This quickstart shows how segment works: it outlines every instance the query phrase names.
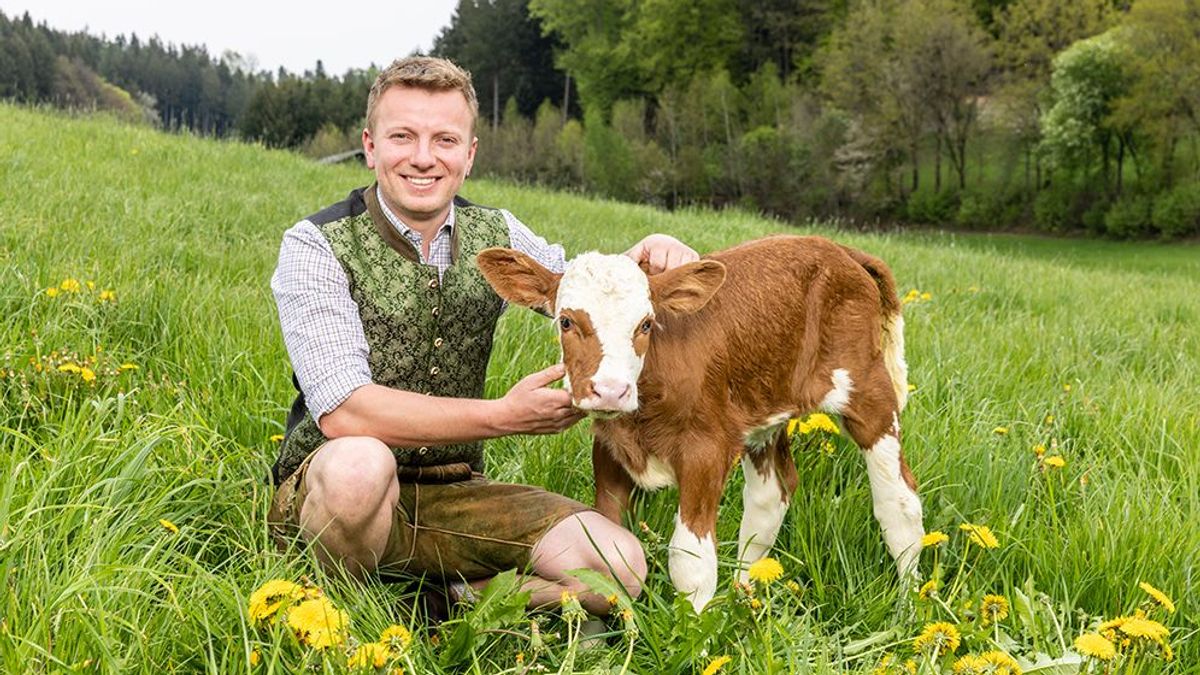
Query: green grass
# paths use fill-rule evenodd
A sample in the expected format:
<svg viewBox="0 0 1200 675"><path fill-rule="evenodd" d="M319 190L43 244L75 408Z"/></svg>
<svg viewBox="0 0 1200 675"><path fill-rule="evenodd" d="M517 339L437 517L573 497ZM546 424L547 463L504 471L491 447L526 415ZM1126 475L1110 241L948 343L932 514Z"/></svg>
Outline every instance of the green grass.
<svg viewBox="0 0 1200 675"><path fill-rule="evenodd" d="M345 669L338 655L306 656L285 630L252 628L246 614L247 596L268 578L312 579L352 616L351 635L368 642L388 623L401 622L415 631L410 671L518 672L516 653L532 658L528 620L477 637L463 667L444 667L445 637L466 622L448 624L439 646L412 607L414 584L349 586L322 576L309 556L276 553L264 527L271 491L265 480L292 391L268 283L282 230L370 179L360 167L319 167L299 157L246 145L166 135L113 122L0 106L0 540L0 668L7 672L249 672L252 650L264 659L254 672L295 672L307 658L329 673ZM740 509L740 476L727 488L719 528L723 569L718 604L698 619L677 602L664 568L675 500L670 491L639 497L634 521L643 521L652 577L634 608L638 632L629 656L631 672L697 672L717 654L733 657L721 672L869 672L887 651L908 659L911 640L929 620L956 620L965 638L957 653L985 651L994 639L1016 656L1059 655L1096 619L1130 612L1147 598L1136 585L1147 580L1174 598L1179 612L1154 615L1172 628L1173 663L1142 657L1134 672L1196 672L1200 662L1195 575L1200 557L1200 277L1196 247L919 233L875 235L816 230L887 259L902 288L930 292L933 299L906 306L907 351L915 392L903 417L906 453L922 487L927 527L952 536L940 555L944 604L909 600L899 591L876 525L861 457L841 438L831 455L799 443L800 485L775 551L799 592L775 585L758 613L735 591L726 591ZM504 206L570 251L622 249L648 232L664 230L705 251L790 227L739 212L663 211L496 183L471 182L464 193L479 203ZM559 436L507 438L487 444L491 475L549 487L585 501L591 500L589 428L584 423ZM522 309L504 316L487 380L490 397L557 357L549 323ZM536 656L549 670L617 672L630 642L618 633L606 648L576 652L561 618L539 616L542 633L561 635ZM999 630L978 627L962 604L977 606L984 593L1004 593L1014 608ZM965 546L958 524L985 523L1000 537L999 549L983 552ZM1068 464L1060 471L1039 471L1031 447L1055 443ZM46 294L64 280L95 281L95 289ZM69 361L94 370L94 382L56 368ZM932 574L935 556L925 553L921 573ZM116 302L99 302L102 290L114 290Z"/></svg>

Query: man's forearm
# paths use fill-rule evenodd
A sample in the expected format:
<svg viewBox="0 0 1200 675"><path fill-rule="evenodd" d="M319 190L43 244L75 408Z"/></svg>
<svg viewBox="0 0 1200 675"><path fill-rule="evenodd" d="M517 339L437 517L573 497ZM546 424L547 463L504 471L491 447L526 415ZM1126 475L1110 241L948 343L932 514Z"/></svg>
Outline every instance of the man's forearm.
<svg viewBox="0 0 1200 675"><path fill-rule="evenodd" d="M376 438L392 447L411 447L469 442L492 438L512 432L503 426L502 403L496 400L465 399L428 396L374 384L357 388L347 400L319 420L320 429L329 439L347 436L367 436Z"/></svg>

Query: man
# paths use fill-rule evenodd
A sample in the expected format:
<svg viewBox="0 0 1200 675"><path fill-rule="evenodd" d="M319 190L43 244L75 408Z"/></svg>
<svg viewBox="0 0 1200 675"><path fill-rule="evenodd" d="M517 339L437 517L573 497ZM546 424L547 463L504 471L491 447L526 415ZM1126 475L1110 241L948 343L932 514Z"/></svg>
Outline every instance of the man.
<svg viewBox="0 0 1200 675"><path fill-rule="evenodd" d="M548 386L564 376L560 364L525 377L498 400L481 400L495 323L504 306L474 265L476 252L491 246L511 246L531 255L551 269L564 268L563 247L548 244L507 212L474 205L456 196L475 159L477 104L469 74L444 59L416 57L399 60L381 73L370 91L362 143L378 183L298 223L285 234L272 284L299 394L288 419L288 431L272 474L277 488L270 519L277 542L301 537L312 544L323 567L341 567L355 577L404 571L446 580L464 596L502 570L517 568L532 574L526 584L534 607L559 601L563 589L578 592L585 609L604 615L610 605L565 572L587 567L613 576L635 597L646 575L645 556L635 535L576 501L533 487L496 483L483 478L482 440L510 434L560 433L581 419L565 391ZM651 235L626 253L657 271L697 259L696 253L671 237Z"/></svg>

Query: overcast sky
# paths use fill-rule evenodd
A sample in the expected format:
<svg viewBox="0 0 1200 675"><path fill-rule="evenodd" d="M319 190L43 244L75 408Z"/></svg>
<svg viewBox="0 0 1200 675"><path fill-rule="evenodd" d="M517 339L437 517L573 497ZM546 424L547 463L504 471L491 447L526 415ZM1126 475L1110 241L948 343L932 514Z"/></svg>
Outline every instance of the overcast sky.
<svg viewBox="0 0 1200 675"><path fill-rule="evenodd" d="M314 3L243 0L206 0L183 2L164 0L0 0L0 11L10 17L28 12L36 23L45 22L53 28L72 32L86 29L93 35L137 34L142 40L156 34L165 42L207 46L210 54L217 57L228 48L256 58L258 69L273 70L281 66L295 73L311 70L320 58L329 74L339 75L349 68L365 68L371 64L384 65L415 50L428 50L440 29L448 24L457 0L375 0Z"/></svg>

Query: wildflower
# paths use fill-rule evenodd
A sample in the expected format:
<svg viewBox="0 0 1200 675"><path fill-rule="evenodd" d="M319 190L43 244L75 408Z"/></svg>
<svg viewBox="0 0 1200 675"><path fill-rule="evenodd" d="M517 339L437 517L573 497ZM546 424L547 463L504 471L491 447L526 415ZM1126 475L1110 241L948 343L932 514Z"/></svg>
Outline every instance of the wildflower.
<svg viewBox="0 0 1200 675"><path fill-rule="evenodd" d="M618 596L614 593L607 596L606 600L610 607L614 607L618 605L619 600Z"/></svg>
<svg viewBox="0 0 1200 675"><path fill-rule="evenodd" d="M1144 618L1138 617L1134 617L1125 621L1119 626L1119 630L1123 633L1133 638L1143 638L1152 640L1160 644L1170 631L1159 622Z"/></svg>
<svg viewBox="0 0 1200 675"><path fill-rule="evenodd" d="M1063 457L1056 455L1043 458L1043 464L1054 469L1062 469L1066 463Z"/></svg>
<svg viewBox="0 0 1200 675"><path fill-rule="evenodd" d="M81 286L77 279L69 278L61 282L59 287L62 291L70 293L77 293L81 291Z"/></svg>
<svg viewBox="0 0 1200 675"><path fill-rule="evenodd" d="M983 597L980 608L980 613L983 618L984 625L994 622L999 622L1006 618L1009 614L1009 604L1006 598L1002 595L989 594Z"/></svg>
<svg viewBox="0 0 1200 675"><path fill-rule="evenodd" d="M96 378L94 371L89 368L85 366L80 369L80 374L83 381L88 382L93 382Z"/></svg>
<svg viewBox="0 0 1200 675"><path fill-rule="evenodd" d="M98 296L98 302L116 302L115 292L111 290L102 290Z"/></svg>
<svg viewBox="0 0 1200 675"><path fill-rule="evenodd" d="M56 368L61 372L75 373L79 373L82 371L78 365L71 363L65 363Z"/></svg>
<svg viewBox="0 0 1200 675"><path fill-rule="evenodd" d="M914 392L917 390L917 386L915 384L909 383L907 385L907 391L910 393Z"/></svg>
<svg viewBox="0 0 1200 675"><path fill-rule="evenodd" d="M982 653L981 658L985 666L994 666L988 672L1007 675L1021 675L1022 671L1018 663L1009 655L1005 652L998 650Z"/></svg>
<svg viewBox="0 0 1200 675"><path fill-rule="evenodd" d="M929 598L932 594L938 590L939 584L936 579L931 579L924 584L923 584L918 593L920 599L925 600Z"/></svg>
<svg viewBox="0 0 1200 675"><path fill-rule="evenodd" d="M757 611L761 609L763 605L761 601L755 597L750 600L750 606L752 610Z"/></svg>
<svg viewBox="0 0 1200 675"><path fill-rule="evenodd" d="M322 597L317 599L305 600L289 611L287 621L299 640L315 649L323 649L342 643L345 639L345 630L350 618L346 612L338 610L328 598Z"/></svg>
<svg viewBox="0 0 1200 675"><path fill-rule="evenodd" d="M95 282L91 280L87 280L86 285L89 290L95 290Z"/></svg>
<svg viewBox="0 0 1200 675"><path fill-rule="evenodd" d="M1164 593L1146 582L1140 582L1139 587L1149 595L1159 605L1163 607L1170 613L1174 613L1176 610L1173 601Z"/></svg>
<svg viewBox="0 0 1200 675"><path fill-rule="evenodd" d="M1074 645L1077 651L1083 655L1105 661L1111 660L1115 657L1116 653L1115 645L1109 640L1097 633L1085 633L1076 638Z"/></svg>
<svg viewBox="0 0 1200 675"><path fill-rule="evenodd" d="M879 663L872 671L872 675L888 675L891 670L890 666L894 660L894 655L886 652Z"/></svg>
<svg viewBox="0 0 1200 675"><path fill-rule="evenodd" d="M960 530L968 532L969 536L970 542L982 548L989 549L993 549L998 547L998 540L988 526L965 523L960 525Z"/></svg>
<svg viewBox="0 0 1200 675"><path fill-rule="evenodd" d="M389 675L405 675L405 670L401 667L397 667L392 669L389 673Z"/></svg>
<svg viewBox="0 0 1200 675"><path fill-rule="evenodd" d="M800 593L801 589L800 585L794 580L789 580L786 584L787 588L794 593Z"/></svg>
<svg viewBox="0 0 1200 675"><path fill-rule="evenodd" d="M256 649L252 650L249 656L249 662L252 667L257 666L261 661L261 653Z"/></svg>
<svg viewBox="0 0 1200 675"><path fill-rule="evenodd" d="M811 430L822 430L834 435L840 435L840 430L828 415L821 413L815 413L808 416L806 422Z"/></svg>
<svg viewBox="0 0 1200 675"><path fill-rule="evenodd" d="M1052 425L1055 421L1055 416L1049 413L1044 419L1044 423L1047 425Z"/></svg>
<svg viewBox="0 0 1200 675"><path fill-rule="evenodd" d="M960 633L954 625L947 622L937 622L926 625L921 633L913 642L913 649L917 652L923 652L932 647L937 656L947 653L952 653L956 651L961 641Z"/></svg>
<svg viewBox="0 0 1200 675"><path fill-rule="evenodd" d="M916 301L920 299L920 292L914 288L909 291L901 300L902 304L908 304Z"/></svg>
<svg viewBox="0 0 1200 675"><path fill-rule="evenodd" d="M933 531L926 534L922 537L921 544L923 548L928 547L936 547L948 541L949 537L944 533L940 531Z"/></svg>
<svg viewBox="0 0 1200 675"><path fill-rule="evenodd" d="M248 615L253 623L259 623L273 616L286 604L303 597L304 591L302 587L290 581L279 579L274 579L266 582L250 595L248 606Z"/></svg>
<svg viewBox="0 0 1200 675"><path fill-rule="evenodd" d="M932 294L929 292L922 292L920 295L920 299L923 301L930 301L932 298Z"/></svg>
<svg viewBox="0 0 1200 675"><path fill-rule="evenodd" d="M517 666L521 666L524 664L525 658L524 652L517 652L515 659Z"/></svg>
<svg viewBox="0 0 1200 675"><path fill-rule="evenodd" d="M989 665L982 657L972 654L967 654L954 662L952 667L954 675L975 675L985 673Z"/></svg>
<svg viewBox="0 0 1200 675"><path fill-rule="evenodd" d="M820 448L820 452L827 456L832 456L835 451L835 446L830 441L826 440L821 443Z"/></svg>
<svg viewBox="0 0 1200 675"><path fill-rule="evenodd" d="M993 433L1000 435L1004 435L1008 434L1009 430L1006 426L998 426L993 429Z"/></svg>
<svg viewBox="0 0 1200 675"><path fill-rule="evenodd" d="M1073 386L1069 383L1065 383L1063 386L1063 392L1068 394L1071 390Z"/></svg>
<svg viewBox="0 0 1200 675"><path fill-rule="evenodd" d="M159 519L158 523L165 529L169 531L174 534L178 534L179 530L178 526L171 521L166 519Z"/></svg>
<svg viewBox="0 0 1200 675"><path fill-rule="evenodd" d="M124 372L130 370L136 370L140 367L132 363L122 363L118 368L119 371Z"/></svg>
<svg viewBox="0 0 1200 675"><path fill-rule="evenodd" d="M1041 458L1046 454L1046 448L1044 444L1039 444L1034 446L1032 450L1036 457Z"/></svg>
<svg viewBox="0 0 1200 675"><path fill-rule="evenodd" d="M904 664L905 671L911 675L917 675L918 671L918 667L914 659L908 659Z"/></svg>
<svg viewBox="0 0 1200 675"><path fill-rule="evenodd" d="M276 443L284 440L284 435L280 434L274 434L269 437L269 440Z"/></svg>
<svg viewBox="0 0 1200 675"><path fill-rule="evenodd" d="M385 645L394 653L400 652L411 644L412 638L411 632L405 627L401 625L393 624L384 629L380 635L378 642Z"/></svg>
<svg viewBox="0 0 1200 675"><path fill-rule="evenodd" d="M719 671L733 659L727 655L722 655L711 660L702 672L702 675L713 675Z"/></svg>
<svg viewBox="0 0 1200 675"><path fill-rule="evenodd" d="M765 557L750 565L748 571L748 575L750 579L758 583L767 584L771 583L781 578L784 572L782 565L775 558Z"/></svg>
<svg viewBox="0 0 1200 675"><path fill-rule="evenodd" d="M48 297L53 298L57 297L59 293L59 289L55 287L47 288L45 292Z"/></svg>
<svg viewBox="0 0 1200 675"><path fill-rule="evenodd" d="M353 669L369 667L372 668L382 668L388 661L390 657L388 646L380 643L368 643L360 646L356 649L347 661L347 666Z"/></svg>

